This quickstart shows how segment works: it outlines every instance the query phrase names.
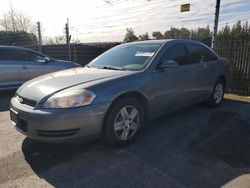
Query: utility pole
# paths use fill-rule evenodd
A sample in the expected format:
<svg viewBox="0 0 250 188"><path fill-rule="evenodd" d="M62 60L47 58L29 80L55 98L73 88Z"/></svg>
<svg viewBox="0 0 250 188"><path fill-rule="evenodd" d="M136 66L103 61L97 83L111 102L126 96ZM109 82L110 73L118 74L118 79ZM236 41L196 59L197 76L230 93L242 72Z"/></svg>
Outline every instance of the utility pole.
<svg viewBox="0 0 250 188"><path fill-rule="evenodd" d="M211 48L214 50L216 49L216 45L217 39L216 41L217 36L218 26L219 19L220 3L221 0L216 0L215 14L214 25L214 29L213 33L212 40Z"/></svg>
<svg viewBox="0 0 250 188"><path fill-rule="evenodd" d="M41 53L42 51L42 42L41 31L40 22L37 22L38 38L38 48Z"/></svg>
<svg viewBox="0 0 250 188"><path fill-rule="evenodd" d="M11 9L11 17L12 23L13 31L16 31L15 18L14 19L15 14L14 16L14 11L12 6L12 2L10 7Z"/></svg>
<svg viewBox="0 0 250 188"><path fill-rule="evenodd" d="M67 23L65 25L66 41L67 46L68 45L69 60L70 62L71 60L71 46L70 45L71 35L69 35L69 20L67 17Z"/></svg>

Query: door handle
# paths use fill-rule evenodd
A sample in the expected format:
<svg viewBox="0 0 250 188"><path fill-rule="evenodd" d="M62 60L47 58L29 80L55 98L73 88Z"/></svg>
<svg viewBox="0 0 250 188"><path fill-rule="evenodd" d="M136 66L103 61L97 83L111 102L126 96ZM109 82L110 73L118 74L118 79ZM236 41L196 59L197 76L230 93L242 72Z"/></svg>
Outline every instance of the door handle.
<svg viewBox="0 0 250 188"><path fill-rule="evenodd" d="M24 69L28 69L28 66L24 65L23 66L22 68Z"/></svg>

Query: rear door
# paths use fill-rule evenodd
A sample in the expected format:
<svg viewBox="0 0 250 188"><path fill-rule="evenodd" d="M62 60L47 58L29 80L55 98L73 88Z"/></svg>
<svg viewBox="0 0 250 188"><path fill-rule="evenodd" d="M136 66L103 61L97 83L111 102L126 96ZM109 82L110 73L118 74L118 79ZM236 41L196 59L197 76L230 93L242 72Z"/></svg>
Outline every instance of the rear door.
<svg viewBox="0 0 250 188"><path fill-rule="evenodd" d="M159 70L154 71L152 77L152 86L153 98L152 102L154 115L156 116L163 113L176 110L182 107L187 105L192 99L193 95L192 94L194 86L194 74L192 68L187 63L188 61L187 56L187 52L183 44L175 44L175 45L168 47L166 51L160 61L159 64L166 60L173 60L177 62L179 66L175 68L167 68L163 71Z"/></svg>
<svg viewBox="0 0 250 188"><path fill-rule="evenodd" d="M21 83L18 70L20 65L19 66L18 56L12 48L0 48L0 89L15 88L22 84Z"/></svg>
<svg viewBox="0 0 250 188"><path fill-rule="evenodd" d="M194 65L195 69L196 67L195 74L195 93L196 99L200 101L204 100L209 97L210 94L212 90L217 74L217 56L210 51L210 50L203 46L195 44L187 44L187 49L189 53L189 63Z"/></svg>

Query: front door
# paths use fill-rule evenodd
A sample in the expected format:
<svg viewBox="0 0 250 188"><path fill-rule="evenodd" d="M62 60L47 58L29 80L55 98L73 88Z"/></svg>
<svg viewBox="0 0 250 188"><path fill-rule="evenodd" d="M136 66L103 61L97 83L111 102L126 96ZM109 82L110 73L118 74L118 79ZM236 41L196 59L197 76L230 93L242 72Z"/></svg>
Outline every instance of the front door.
<svg viewBox="0 0 250 188"><path fill-rule="evenodd" d="M10 88L15 88L22 84L21 83L19 78L19 74L18 70L19 66L19 61L17 61L16 56L16 55L12 50L12 48L0 48L0 91L1 89Z"/></svg>
<svg viewBox="0 0 250 188"><path fill-rule="evenodd" d="M163 70L155 70L152 74L152 104L154 116L167 112L176 110L182 107L187 105L193 97L194 79L194 74L193 67L187 64L188 60L186 50L182 44L177 44L167 48L166 52L164 54L159 63L160 65L164 61L169 60L173 60L177 62L179 66L172 68L167 68Z"/></svg>

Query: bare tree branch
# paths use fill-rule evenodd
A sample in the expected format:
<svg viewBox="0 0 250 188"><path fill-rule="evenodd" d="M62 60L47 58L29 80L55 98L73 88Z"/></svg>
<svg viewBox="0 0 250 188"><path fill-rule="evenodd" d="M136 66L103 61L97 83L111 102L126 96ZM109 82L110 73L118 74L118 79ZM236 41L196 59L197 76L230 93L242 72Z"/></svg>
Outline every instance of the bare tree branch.
<svg viewBox="0 0 250 188"><path fill-rule="evenodd" d="M35 23L32 22L31 19L20 12L17 11L13 9L12 4L10 7L10 10L4 13L4 15L2 19L0 19L0 26L6 31L23 31L31 33L34 33L36 29L36 27Z"/></svg>

